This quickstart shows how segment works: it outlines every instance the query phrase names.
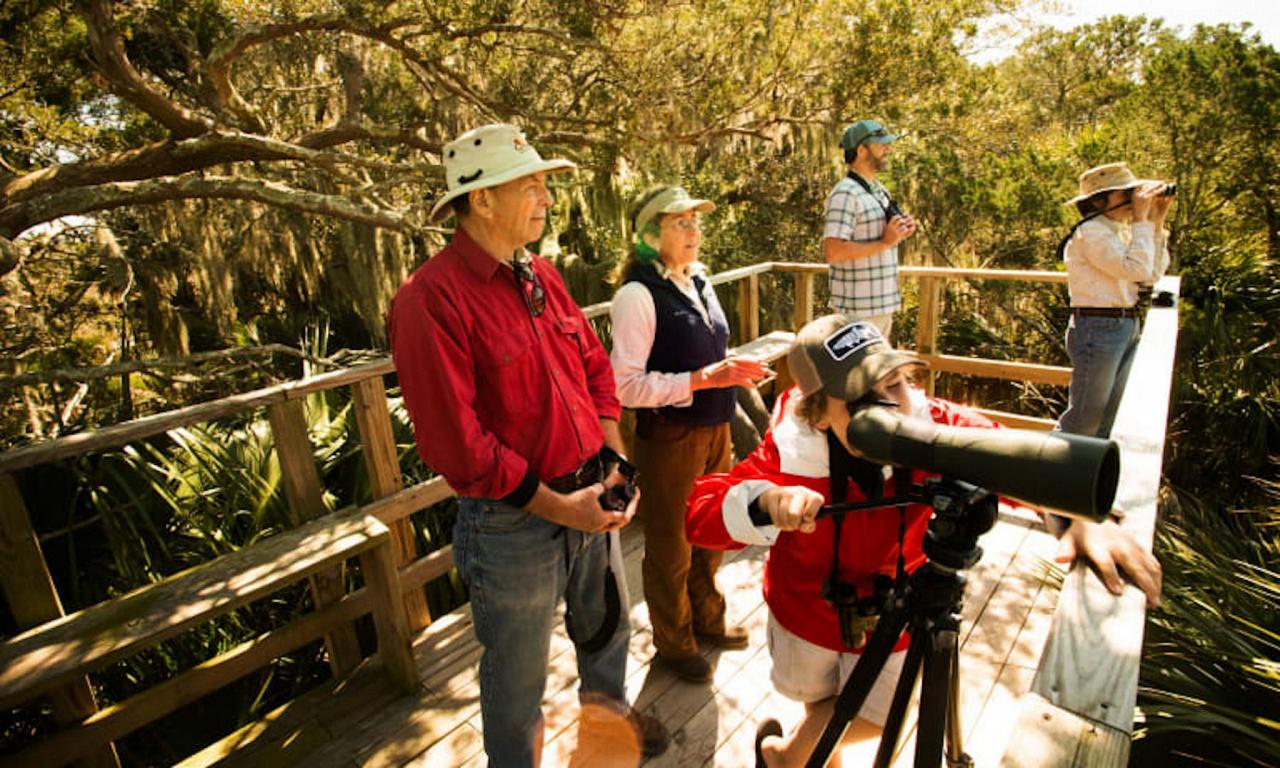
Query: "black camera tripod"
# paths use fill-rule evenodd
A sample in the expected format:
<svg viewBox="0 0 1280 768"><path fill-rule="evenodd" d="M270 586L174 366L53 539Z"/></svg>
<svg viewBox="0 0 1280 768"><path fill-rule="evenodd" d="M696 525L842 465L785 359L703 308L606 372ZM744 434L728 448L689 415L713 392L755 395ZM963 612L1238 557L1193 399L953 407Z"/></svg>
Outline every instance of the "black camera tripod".
<svg viewBox="0 0 1280 768"><path fill-rule="evenodd" d="M956 479L932 478L892 498L824 506L818 516L842 514L847 511L922 503L934 509L922 547L928 560L910 576L900 576L887 596L882 614L855 667L836 700L832 716L806 764L808 768L824 767L853 718L857 715L904 629L909 629L911 638L904 665L896 686L874 765L878 768L887 768L896 748L916 678L923 669L915 759L915 768L938 768L945 753L948 768L971 768L973 761L963 750L959 711L958 638L965 580L960 571L973 565L982 557L976 539L995 524L998 500L993 493Z"/></svg>

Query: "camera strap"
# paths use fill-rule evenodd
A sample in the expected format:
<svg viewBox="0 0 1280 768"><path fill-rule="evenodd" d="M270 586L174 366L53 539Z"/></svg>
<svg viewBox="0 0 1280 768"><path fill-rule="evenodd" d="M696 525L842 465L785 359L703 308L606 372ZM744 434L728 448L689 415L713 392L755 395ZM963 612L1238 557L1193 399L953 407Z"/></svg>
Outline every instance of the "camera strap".
<svg viewBox="0 0 1280 768"><path fill-rule="evenodd" d="M889 200L888 204L884 203L880 199L874 192L870 183L854 171L850 170L846 176L860 185L884 210L886 221L892 217L892 212L896 206L896 203L887 189L881 186Z"/></svg>
<svg viewBox="0 0 1280 768"><path fill-rule="evenodd" d="M617 629L621 613L621 602L619 588L612 567L612 556L611 547L614 536L613 532L606 532L604 536L605 540L606 565L604 579L605 615L601 625L590 638L580 642L574 628L574 620L568 585L566 587L565 599L566 603L565 624L567 632L572 642L584 653L594 653L603 649L611 640ZM566 568L569 573L572 569L569 536L565 535L564 539Z"/></svg>
<svg viewBox="0 0 1280 768"><path fill-rule="evenodd" d="M831 569L824 592L836 611L841 633L841 640L850 650L861 646L878 620L875 588L865 597L857 593L856 585L843 583L840 579L840 554L842 525L845 515L839 513L833 517L833 549ZM838 439L833 430L827 429L827 435L832 504L842 504L848 500L848 485L851 480L858 485L867 499L883 498L884 492L884 479L880 465L852 456ZM899 556L901 562L901 545Z"/></svg>

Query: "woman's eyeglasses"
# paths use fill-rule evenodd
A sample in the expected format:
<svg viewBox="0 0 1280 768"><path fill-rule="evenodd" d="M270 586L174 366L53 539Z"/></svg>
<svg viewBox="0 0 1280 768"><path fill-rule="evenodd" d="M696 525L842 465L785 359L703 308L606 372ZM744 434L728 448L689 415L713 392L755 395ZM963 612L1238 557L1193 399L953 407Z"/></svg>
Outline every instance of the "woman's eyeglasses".
<svg viewBox="0 0 1280 768"><path fill-rule="evenodd" d="M546 309L546 294L539 279L528 263L522 262L513 258L510 263L517 286L532 317L540 317Z"/></svg>
<svg viewBox="0 0 1280 768"><path fill-rule="evenodd" d="M667 220L672 226L678 229L689 232L696 231L701 231L702 226L701 221L697 218L672 218Z"/></svg>

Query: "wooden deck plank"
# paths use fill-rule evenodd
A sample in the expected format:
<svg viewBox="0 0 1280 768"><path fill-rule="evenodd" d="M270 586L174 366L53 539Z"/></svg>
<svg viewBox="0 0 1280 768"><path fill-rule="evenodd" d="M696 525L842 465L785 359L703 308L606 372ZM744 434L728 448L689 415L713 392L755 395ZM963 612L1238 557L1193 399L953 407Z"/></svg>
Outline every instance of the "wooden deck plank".
<svg viewBox="0 0 1280 768"><path fill-rule="evenodd" d="M414 639L414 657L424 688L414 697L399 696L383 678L377 661L367 663L350 680L326 686L291 703L287 710L276 713L274 727L244 733L220 759L190 765L311 765L317 768L407 766L485 766L479 703L478 665L481 649L475 638L468 606L440 617ZM627 669L627 695L639 708L661 718L674 736L668 754L643 762L647 766L739 766L752 764L755 727L762 719L777 717L789 733L803 715L803 706L772 691L766 633L768 612L760 593L765 551L757 547L727 554L717 579L726 597L730 620L749 629L749 648L736 651L703 650L715 664L715 678L704 687L683 683L661 665L653 665L652 635L640 584L643 537L638 529L623 536L624 565L630 587L632 632ZM1020 696L1027 691L1044 642L1057 592L1041 585L1044 558L1052 558L1053 538L1023 513L1006 513L983 540L984 558L971 572L965 610L971 631L962 654L962 714L968 752L991 763L1003 750ZM561 621L553 633L544 711L546 718L544 765L635 766L636 759L624 736L579 733L576 658ZM914 709L909 717L904 747L895 764L913 763Z"/></svg>

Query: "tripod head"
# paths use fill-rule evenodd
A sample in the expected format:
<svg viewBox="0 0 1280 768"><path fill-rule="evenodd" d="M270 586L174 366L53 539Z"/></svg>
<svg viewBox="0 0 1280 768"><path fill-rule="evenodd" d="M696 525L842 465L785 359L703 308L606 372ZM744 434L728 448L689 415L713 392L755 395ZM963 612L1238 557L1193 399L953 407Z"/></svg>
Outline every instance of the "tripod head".
<svg viewBox="0 0 1280 768"><path fill-rule="evenodd" d="M820 508L817 518L840 515L857 510L922 504L930 506L934 512L930 519L923 549L931 564L955 570L969 568L981 558L981 550L976 540L993 527L998 511L998 497L990 491L959 479L943 476L928 478L920 484L912 483L894 497L826 505Z"/></svg>

